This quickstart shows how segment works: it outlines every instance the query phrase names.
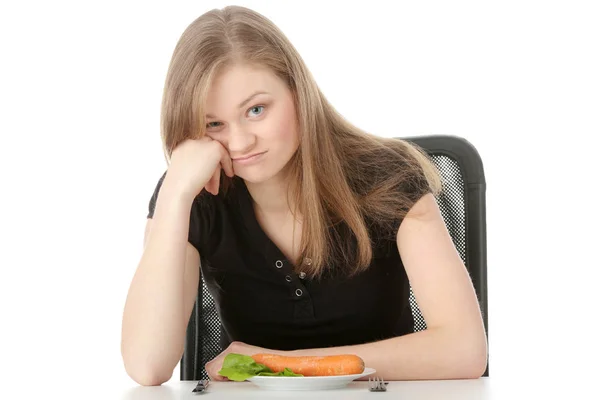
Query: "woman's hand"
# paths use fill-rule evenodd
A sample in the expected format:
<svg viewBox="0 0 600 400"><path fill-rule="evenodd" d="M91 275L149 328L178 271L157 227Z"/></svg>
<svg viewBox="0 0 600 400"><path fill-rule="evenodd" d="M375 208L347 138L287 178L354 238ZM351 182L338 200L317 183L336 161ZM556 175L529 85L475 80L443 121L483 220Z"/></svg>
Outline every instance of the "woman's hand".
<svg viewBox="0 0 600 400"><path fill-rule="evenodd" d="M215 358L207 363L205 367L210 379L214 381L228 381L228 379L218 374L222 367L224 359L229 353L233 353L251 356L259 353L284 354L284 351L276 351L246 344L242 342L232 342L226 349Z"/></svg>
<svg viewBox="0 0 600 400"><path fill-rule="evenodd" d="M200 139L188 139L184 141L175 148L171 156L171 163L167 172L166 180L176 187L178 192L193 197L199 194L203 188L214 195L217 195L219 190L220 174L222 168L228 177L234 177L234 172L232 162L227 151L220 142L213 140L210 137L206 136Z"/></svg>

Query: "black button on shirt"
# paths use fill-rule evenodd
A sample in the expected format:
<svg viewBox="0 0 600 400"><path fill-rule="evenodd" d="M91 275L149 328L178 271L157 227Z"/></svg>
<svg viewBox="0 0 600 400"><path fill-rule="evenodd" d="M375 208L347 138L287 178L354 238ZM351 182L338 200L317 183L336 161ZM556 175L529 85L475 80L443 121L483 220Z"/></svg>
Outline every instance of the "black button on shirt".
<svg viewBox="0 0 600 400"><path fill-rule="evenodd" d="M189 242L200 252L202 275L216 304L217 310L229 339L270 349L287 350L330 347L366 343L385 339L413 332L413 317L409 301L409 284L395 241L390 240L377 248L374 259L368 270L351 278L333 273L319 279L302 278L294 272L292 265L261 228L255 216L251 197L243 181L236 177L233 186L226 195L214 196L204 191L195 199L190 212ZM148 218L152 218L163 174L150 201Z"/></svg>

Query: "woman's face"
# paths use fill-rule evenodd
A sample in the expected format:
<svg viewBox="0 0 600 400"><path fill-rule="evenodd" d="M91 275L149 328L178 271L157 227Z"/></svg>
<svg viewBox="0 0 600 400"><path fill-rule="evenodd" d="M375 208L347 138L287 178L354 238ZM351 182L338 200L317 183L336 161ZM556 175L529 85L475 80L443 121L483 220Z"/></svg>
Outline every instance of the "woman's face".
<svg viewBox="0 0 600 400"><path fill-rule="evenodd" d="M232 160L235 174L245 180L254 183L261 183L276 177L287 165L299 146L299 140L294 101L291 92L283 81L268 69L244 64L235 64L223 70L218 74L209 90L206 105L206 130L209 137L220 142L228 151Z"/></svg>

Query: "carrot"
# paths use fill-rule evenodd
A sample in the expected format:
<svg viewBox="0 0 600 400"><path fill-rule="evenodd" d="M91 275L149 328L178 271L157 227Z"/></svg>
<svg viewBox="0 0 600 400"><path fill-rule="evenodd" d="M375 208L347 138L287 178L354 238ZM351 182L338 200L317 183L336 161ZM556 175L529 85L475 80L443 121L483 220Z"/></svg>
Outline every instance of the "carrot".
<svg viewBox="0 0 600 400"><path fill-rule="evenodd" d="M331 376L357 374L362 373L365 368L364 362L360 357L350 354L346 354L326 356L286 356L264 353L260 353L252 356L255 361L268 367L275 372L280 372L287 368L297 374L301 374L305 376Z"/></svg>

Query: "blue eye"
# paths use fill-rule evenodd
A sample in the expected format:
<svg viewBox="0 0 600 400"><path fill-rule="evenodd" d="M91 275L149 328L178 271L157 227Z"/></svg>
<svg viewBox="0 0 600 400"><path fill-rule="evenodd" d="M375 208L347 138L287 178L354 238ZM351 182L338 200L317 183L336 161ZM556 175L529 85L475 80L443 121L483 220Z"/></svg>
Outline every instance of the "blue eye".
<svg viewBox="0 0 600 400"><path fill-rule="evenodd" d="M248 111L251 116L257 116L261 114L264 110L264 106L255 106L251 108ZM253 115L251 114L254 113Z"/></svg>
<svg viewBox="0 0 600 400"><path fill-rule="evenodd" d="M207 123L206 127L209 128L217 128L219 126L220 122L210 122L208 123Z"/></svg>

